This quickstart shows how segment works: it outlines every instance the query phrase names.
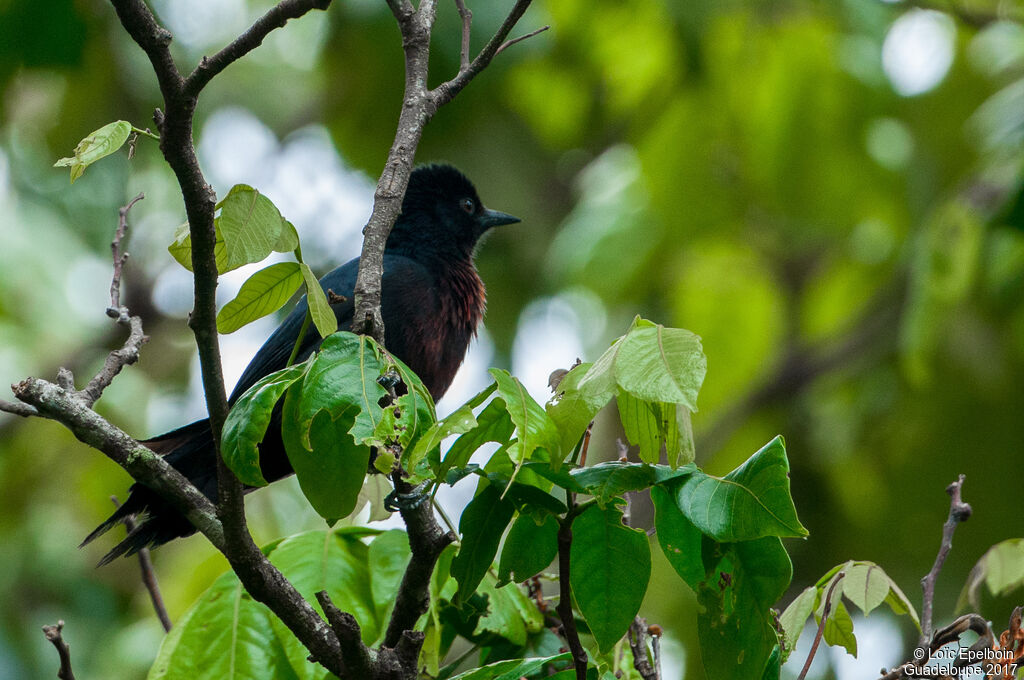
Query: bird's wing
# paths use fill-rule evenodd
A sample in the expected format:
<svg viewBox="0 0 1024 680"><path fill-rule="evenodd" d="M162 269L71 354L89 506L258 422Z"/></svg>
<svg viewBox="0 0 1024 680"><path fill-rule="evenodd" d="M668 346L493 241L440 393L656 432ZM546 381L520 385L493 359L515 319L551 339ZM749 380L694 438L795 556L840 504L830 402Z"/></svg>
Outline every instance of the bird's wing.
<svg viewBox="0 0 1024 680"><path fill-rule="evenodd" d="M232 403L263 377L273 372L284 368L291 354L306 314L307 301L304 295L295 307L258 351L241 376L228 401ZM320 279L320 283L325 292L329 290L346 299L331 305L341 330L350 330L354 309L353 294L358 268L358 259L354 259L333 270ZM384 275L382 286L387 297L387 291L400 282L404 288L411 286L423 289L431 285L429 274L421 264L404 256L386 253L384 257ZM300 346L296 361L303 361L321 344L322 338L314 326L310 325Z"/></svg>

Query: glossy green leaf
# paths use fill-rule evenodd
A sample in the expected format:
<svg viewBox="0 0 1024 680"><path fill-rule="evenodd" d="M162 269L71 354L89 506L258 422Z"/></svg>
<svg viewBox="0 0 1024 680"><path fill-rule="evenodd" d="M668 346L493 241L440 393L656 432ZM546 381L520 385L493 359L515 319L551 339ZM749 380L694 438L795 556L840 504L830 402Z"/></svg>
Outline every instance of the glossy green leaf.
<svg viewBox="0 0 1024 680"><path fill-rule="evenodd" d="M451 575L459 583L454 602L461 607L475 591L494 560L502 536L514 513L514 506L510 501L501 497L501 490L492 484L487 484L466 507L460 519L461 546L451 565Z"/></svg>
<svg viewBox="0 0 1024 680"><path fill-rule="evenodd" d="M221 451L226 464L244 484L251 486L263 486L267 484L260 471L258 445L264 438L275 406L287 389L303 377L307 368L306 363L291 366L265 376L242 395L231 408L223 427Z"/></svg>
<svg viewBox="0 0 1024 680"><path fill-rule="evenodd" d="M370 448L353 442L349 432L356 427L356 416L349 410L333 419L327 410L319 410L309 420L302 417L300 409L303 383L296 383L286 394L282 417L282 437L288 457L304 494L316 512L326 519L333 520L348 516L355 509L369 462Z"/></svg>
<svg viewBox="0 0 1024 680"><path fill-rule="evenodd" d="M255 601L242 587L233 571L220 576L178 621L163 643L148 677L154 680L194 680L198 678L247 678L321 680L325 675L323 669L307 661L308 651L264 605ZM337 605L356 616L360 622L365 643L370 644L380 635L381 626L372 606L367 548L356 536L326 531L315 531L289 537L264 548L271 561L295 586L302 596L318 608L313 593L325 589Z"/></svg>
<svg viewBox="0 0 1024 680"><path fill-rule="evenodd" d="M274 312L281 308L291 297L303 282L303 277L298 262L283 262L271 265L256 272L245 281L235 298L226 304L217 315L217 331L224 334L232 333L247 324Z"/></svg>
<svg viewBox="0 0 1024 680"><path fill-rule="evenodd" d="M495 380L499 394L505 403L510 417L516 429L517 440L508 450L508 454L517 467L532 457L535 449L544 448L556 470L561 460L560 438L558 428L546 412L529 394L519 380L511 376L507 371L491 368L489 372Z"/></svg>
<svg viewBox="0 0 1024 680"><path fill-rule="evenodd" d="M655 508L655 519L656 535L664 555L680 577L695 591L706 577L702 557L702 533L679 510L671 493L659 486L653 486L651 490L651 498Z"/></svg>
<svg viewBox="0 0 1024 680"><path fill-rule="evenodd" d="M443 479L450 469L464 468L474 452L487 442L507 443L511 437L515 427L508 413L504 400L499 397L487 404L477 417L477 426L457 438L437 466L436 478Z"/></svg>
<svg viewBox="0 0 1024 680"><path fill-rule="evenodd" d="M478 422L469 405L465 404L454 411L448 416L436 422L427 429L412 448L406 451L403 463L407 471L416 471L421 462L425 460L430 452L440 446L444 439L450 436L467 432L475 428Z"/></svg>
<svg viewBox="0 0 1024 680"><path fill-rule="evenodd" d="M558 547L557 543L558 523L556 518L550 515L544 516L539 524L532 516L520 514L512 524L502 548L498 571L500 584L511 580L520 583L548 568L557 555Z"/></svg>
<svg viewBox="0 0 1024 680"><path fill-rule="evenodd" d="M626 632L638 611L646 592L651 570L651 558L648 539L645 532L623 526L621 501L608 503L604 509L596 505L591 506L576 518L572 525L573 536L570 567L572 591L580 612L589 626L601 651L608 652Z"/></svg>
<svg viewBox="0 0 1024 680"><path fill-rule="evenodd" d="M789 467L782 437L776 437L740 466L721 479L696 470L677 487L676 500L681 511L704 533L721 542L750 540L766 536L803 537L809 533L799 522L790 492Z"/></svg>
<svg viewBox="0 0 1024 680"><path fill-rule="evenodd" d="M393 529L384 532L373 539L368 548L368 566L371 577L370 587L377 620L382 623L381 633L389 618L395 601L395 594L398 590L410 559L410 549L408 537L405 531Z"/></svg>
<svg viewBox="0 0 1024 680"><path fill-rule="evenodd" d="M703 609L698 614L698 634L705 671L708 677L718 680L746 680L763 677L767 667L778 662L771 659L779 642L770 608L784 593L792 577L792 564L778 537L767 537L751 541L721 544L705 539L706 580L698 592L698 601Z"/></svg>
<svg viewBox="0 0 1024 680"><path fill-rule="evenodd" d="M72 184L84 174L85 169L93 163L117 151L123 145L130 135L132 127L128 121L115 121L95 130L79 142L75 149L73 157L62 158L55 163L53 167L71 167L70 180Z"/></svg>
<svg viewBox="0 0 1024 680"><path fill-rule="evenodd" d="M564 653L556 656L541 658L516 659L501 661L459 674L449 680L519 680L523 677L535 673L548 663L558 663L571 660L571 654Z"/></svg>
<svg viewBox="0 0 1024 680"><path fill-rule="evenodd" d="M569 475L587 493L594 496L602 505L617 496L621 496L625 492L645 489L654 485L685 477L697 471L696 467L691 464L674 470L664 465L649 465L645 463L635 463L612 461L586 467L573 469Z"/></svg>
<svg viewBox="0 0 1024 680"><path fill-rule="evenodd" d="M517 585L510 583L498 587L493 576L487 574L476 591L487 597L487 610L479 620L472 635L479 635L489 632L499 635L515 645L521 646L526 643L528 635L542 630L544 626L544 619L534 602L527 598Z"/></svg>
<svg viewBox="0 0 1024 680"><path fill-rule="evenodd" d="M326 338L338 330L337 320L322 288L309 266L304 263L300 263L300 269L305 285L308 308L315 326L321 337Z"/></svg>

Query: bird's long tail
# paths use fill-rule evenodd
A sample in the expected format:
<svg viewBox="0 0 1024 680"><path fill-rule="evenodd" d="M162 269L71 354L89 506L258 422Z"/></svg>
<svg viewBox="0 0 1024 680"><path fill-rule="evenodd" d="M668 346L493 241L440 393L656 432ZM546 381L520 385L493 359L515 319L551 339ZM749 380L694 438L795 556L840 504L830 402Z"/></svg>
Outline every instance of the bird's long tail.
<svg viewBox="0 0 1024 680"><path fill-rule="evenodd" d="M133 514L139 519L136 527L99 562L100 567L123 555L131 555L146 547L155 547L174 539L194 533L195 529L190 522L155 492L142 484L136 483L131 487L128 499L106 520L87 536L80 547L87 544ZM216 460L209 420L201 420L141 443L164 457L166 461L185 476L212 501L216 496Z"/></svg>

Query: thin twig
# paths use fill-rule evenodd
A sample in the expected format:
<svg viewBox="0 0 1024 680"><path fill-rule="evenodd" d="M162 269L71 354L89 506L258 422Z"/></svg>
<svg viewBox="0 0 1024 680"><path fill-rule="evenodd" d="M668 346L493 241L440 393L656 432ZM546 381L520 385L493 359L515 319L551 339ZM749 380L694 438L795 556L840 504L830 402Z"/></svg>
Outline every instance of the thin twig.
<svg viewBox="0 0 1024 680"><path fill-rule="evenodd" d="M841 571L836 574L827 592L823 610L817 631L810 651L803 667L796 680L804 680L819 646L822 638L828 615L830 614L832 606L832 599L834 591L837 585L846 575L845 571Z"/></svg>
<svg viewBox="0 0 1024 680"><path fill-rule="evenodd" d="M648 658L646 640L648 628L646 620L637 615L631 624L627 633L627 640L633 656L633 666L644 680L657 680L657 671Z"/></svg>
<svg viewBox="0 0 1024 680"><path fill-rule="evenodd" d="M137 553L143 582L149 594L153 608L166 633L171 632L172 625L163 600L148 547L142 547ZM125 517L124 523L129 535L138 527L133 515ZM116 509L120 507L120 503L115 495L110 498Z"/></svg>
<svg viewBox="0 0 1024 680"><path fill-rule="evenodd" d="M148 341L148 337L143 332L141 317L133 316L128 319L130 330L129 336L122 347L109 353L100 372L93 377L83 390L75 394L80 398L90 407L99 399L105 389L110 386L115 378L125 366L133 364L138 361L142 345ZM126 308L120 308L126 313Z"/></svg>
<svg viewBox="0 0 1024 680"><path fill-rule="evenodd" d="M260 45L271 32L282 27L291 19L299 18L314 9L327 10L332 0L282 0L253 23L253 25L232 42L211 57L204 57L196 68L184 81L183 90L186 96L195 98L210 80L232 63L238 60Z"/></svg>
<svg viewBox="0 0 1024 680"><path fill-rule="evenodd" d="M469 68L470 61L470 44L472 13L466 6L464 0L454 0L458 12L462 22L462 26L460 56L460 72Z"/></svg>
<svg viewBox="0 0 1024 680"><path fill-rule="evenodd" d="M943 533L939 551L931 569L921 581L923 592L921 636L919 640L919 647L924 648L929 644L932 636L934 595L935 595L935 584L940 571L952 547L953 535L958 524L967 520L971 516L972 510L970 505L962 501L961 492L965 476L960 474L957 481L947 486L946 491L950 498L950 508L948 516L943 528Z"/></svg>
<svg viewBox="0 0 1024 680"><path fill-rule="evenodd" d="M545 25L524 35L513 39L508 40L501 44L495 52L495 57L506 49L516 44L526 40L550 29L550 25Z"/></svg>
<svg viewBox="0 0 1024 680"><path fill-rule="evenodd" d="M588 659L586 651L581 643L575 622L571 599L571 584L570 577L571 561L570 557L573 536L571 527L574 515L570 506L570 511L566 517L559 520L558 543L559 577L559 601L556 610L561 620L563 633L573 657L573 662L576 673L576 680L586 680L588 663Z"/></svg>
<svg viewBox="0 0 1024 680"><path fill-rule="evenodd" d="M127 231L127 213L136 203L145 197L141 192L127 204L119 209L119 215L118 226L115 232L115 236L111 244L113 260L113 275L110 289L111 303L106 311L107 315L116 320L123 325L129 325L129 316L128 309L120 304L120 293L122 270L124 264L128 257L127 253L123 252L122 243Z"/></svg>
<svg viewBox="0 0 1024 680"><path fill-rule="evenodd" d="M58 653L60 661L60 667L57 673L58 680L76 680L72 669L69 645L63 640L62 633L64 621L60 619L56 625L47 625L42 627L45 636L54 646Z"/></svg>
<svg viewBox="0 0 1024 680"><path fill-rule="evenodd" d="M0 400L0 411L23 417L41 416L40 412L34 407L28 404Z"/></svg>
<svg viewBox="0 0 1024 680"><path fill-rule="evenodd" d="M423 502L413 507L400 506L400 513L407 527L411 556L395 598L395 603L385 636L384 646L395 647L401 640L403 633L412 630L422 614L426 611L429 603L429 584L436 562L445 548L457 538L452 532L442 529L434 516L432 503ZM397 471L392 477L395 488L399 493L410 494L414 489L400 477Z"/></svg>
<svg viewBox="0 0 1024 680"><path fill-rule="evenodd" d="M436 13L436 0L423 0L415 10L409 0L386 0L401 29L405 58L405 87L396 135L383 170L376 186L372 213L363 231L364 237L354 294L355 309L351 328L355 332L370 335L382 343L384 336L384 326L380 311L384 248L391 229L401 209L402 200L411 174L415 153L425 126L441 106L449 102L478 74L485 69L532 0L518 0L498 30L478 55L460 70L456 76L432 90L427 90L430 34Z"/></svg>

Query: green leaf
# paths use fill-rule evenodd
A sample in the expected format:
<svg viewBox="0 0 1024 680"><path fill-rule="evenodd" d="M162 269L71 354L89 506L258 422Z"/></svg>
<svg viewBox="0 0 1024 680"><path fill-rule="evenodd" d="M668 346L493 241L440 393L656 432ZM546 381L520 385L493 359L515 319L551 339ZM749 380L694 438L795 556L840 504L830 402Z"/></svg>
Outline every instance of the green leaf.
<svg viewBox="0 0 1024 680"><path fill-rule="evenodd" d="M651 490L651 496L655 509L655 520L656 534L664 555L680 577L696 592L700 584L706 578L702 557L702 533L680 511L671 494L660 486L653 486Z"/></svg>
<svg viewBox="0 0 1024 680"><path fill-rule="evenodd" d="M462 673L449 680L517 680L535 673L547 664L564 662L571 660L571 653L565 653L545 658L538 658L516 659L501 661Z"/></svg>
<svg viewBox="0 0 1024 680"><path fill-rule="evenodd" d="M461 607L475 591L494 560L502 536L514 513L514 506L510 501L501 497L501 491L491 484L487 484L467 506L460 519L459 530L462 537L459 551L452 563L451 576L457 580L459 586L455 598L456 605Z"/></svg>
<svg viewBox="0 0 1024 680"><path fill-rule="evenodd" d="M620 388L643 400L655 402L669 402L683 404L691 411L697 411L697 396L706 372L706 358L703 353L699 337L688 330L668 328L657 325L636 327L628 332L618 349L615 367L616 381Z"/></svg>
<svg viewBox="0 0 1024 680"><path fill-rule="evenodd" d="M699 337L687 330L668 328L637 318L626 335L617 340L594 364L578 384L578 389L594 399L623 390L644 401L684 404L690 411L697 411L696 399L706 372L706 358L703 353Z"/></svg>
<svg viewBox="0 0 1024 680"><path fill-rule="evenodd" d="M300 270L306 287L308 308L315 326L322 337L326 338L338 330L337 320L322 288L309 266L304 263L300 263Z"/></svg>
<svg viewBox="0 0 1024 680"><path fill-rule="evenodd" d="M802 591L800 595L795 598L780 616L779 622L784 634L784 647L783 662L796 648L797 643L804 628L807 620L816 609L820 592L815 586L810 586Z"/></svg>
<svg viewBox="0 0 1024 680"><path fill-rule="evenodd" d="M172 257L188 271L193 271L191 259L192 255L190 225L186 222L176 229L172 243L168 246L168 250ZM215 219L215 242L214 249L216 266L219 273L224 273L226 265L226 253L224 239L217 221Z"/></svg>
<svg viewBox="0 0 1024 680"><path fill-rule="evenodd" d="M590 628L601 651L608 652L626 632L638 611L647 588L651 570L651 557L648 539L644 532L623 525L621 505L624 501L612 501L603 509L596 505L591 506L576 518L572 525L573 535L570 575L572 590L580 612Z"/></svg>
<svg viewBox="0 0 1024 680"><path fill-rule="evenodd" d="M853 624L845 605L840 601L843 596L867 614L885 601L897 615L908 614L919 629L920 627L916 611L904 594L879 566L871 562L850 560L831 569L814 585L804 590L790 605L780 617L786 645L785 656L791 654L809 616L814 612L816 620L820 620L824 605L824 599L841 571L845 574L833 591L833 607L826 623L825 641L831 645L841 645L856 657L856 641L853 635Z"/></svg>
<svg viewBox="0 0 1024 680"><path fill-rule="evenodd" d="M285 398L282 419L282 437L288 457L304 494L316 512L330 521L348 516L355 508L368 467L370 452L369 447L355 444L348 432L355 427L355 418L351 412L342 413L334 420L326 410L319 410L310 419L302 419L300 409L304 380L288 390Z"/></svg>
<svg viewBox="0 0 1024 680"><path fill-rule="evenodd" d="M957 608L961 610L967 600L976 609L980 609L979 590L983 584L990 594L997 597L1004 596L1024 586L1024 539L1019 538L1003 541L994 545L984 554L971 571L963 591L960 596Z"/></svg>
<svg viewBox="0 0 1024 680"><path fill-rule="evenodd" d="M831 646L842 646L850 655L857 657L857 642L853 630L853 622L848 611L840 598L834 594L835 602L825 622L823 637L824 641Z"/></svg>
<svg viewBox="0 0 1024 680"><path fill-rule="evenodd" d="M517 440L508 450L508 454L518 469L525 460L532 458L534 451L539 448L545 449L553 465L556 470L562 458L558 428L546 412L529 394L518 379L511 376L507 371L491 368L489 372L495 380L499 394L505 403L510 417L516 429Z"/></svg>
<svg viewBox="0 0 1024 680"><path fill-rule="evenodd" d="M324 677L322 669L307 661L308 651L270 611L266 606L255 601L244 589L232 571L219 577L178 621L163 643L148 677L153 680L194 680L198 678L274 678L320 680ZM287 538L264 548L271 561L293 583L300 594L318 608L313 594L323 588L335 603L360 621L364 642L372 644L382 630L371 601L367 548L357 537L326 531L314 531Z"/></svg>
<svg viewBox="0 0 1024 680"><path fill-rule="evenodd" d="M861 562L852 564L844 570L846 575L842 583L843 594L854 604L860 608L865 615L884 602L889 593L892 583L887 575L877 564Z"/></svg>
<svg viewBox="0 0 1024 680"><path fill-rule="evenodd" d="M232 407L224 423L221 450L226 464L244 484L251 486L263 486L267 484L260 470L258 445L264 438L275 406L287 389L304 376L307 364L298 364L267 375L246 391Z"/></svg>
<svg viewBox="0 0 1024 680"><path fill-rule="evenodd" d="M707 566L705 582L698 592L698 601L703 610L698 614L698 635L701 647L701 654L707 676L719 680L746 680L764 677L767 667L775 663L772 659L779 640L773 624L772 604L782 596L792 577L792 564L779 538L766 537L757 540L723 544L717 544L709 539L704 540L704 559Z"/></svg>
<svg viewBox="0 0 1024 680"><path fill-rule="evenodd" d="M560 434L561 450L565 453L572 452L590 422L612 397L613 393L609 392L595 395L581 391L578 387L579 382L593 364L585 363L572 368L562 379L555 394L545 407L547 414L555 424Z"/></svg>
<svg viewBox="0 0 1024 680"><path fill-rule="evenodd" d="M615 461L611 461L587 467L573 469L569 474L582 491L595 497L599 504L603 505L613 498L626 492L645 489L653 485L681 478L696 472L697 468L691 464L674 470L667 466Z"/></svg>
<svg viewBox="0 0 1024 680"><path fill-rule="evenodd" d="M325 409L334 420L345 414L350 414L353 420L351 434L355 443L362 444L374 441L376 428L384 412L379 405L380 398L388 396L387 392L377 381L387 371L388 366L377 344L371 338L344 331L327 337L311 361L303 385L298 411L300 425L308 424L317 413Z"/></svg>
<svg viewBox="0 0 1024 680"><path fill-rule="evenodd" d="M240 184L232 187L220 204L220 215L216 220L224 238L226 259L225 268L221 273L232 270L247 264L261 261L270 254L281 239L286 223L275 205L265 196L251 186Z"/></svg>
<svg viewBox="0 0 1024 680"><path fill-rule="evenodd" d="M465 404L457 409L448 416L434 423L423 434L412 448L407 450L403 462L406 470L415 471L422 461L426 459L429 453L440 446L444 439L452 435L465 433L475 428L479 424L469 404Z"/></svg>
<svg viewBox="0 0 1024 680"><path fill-rule="evenodd" d="M378 621L383 623L388 621L395 601L395 595L403 578L405 569L410 559L410 549L408 537L405 531L393 529L379 535L370 543L368 551L368 566L371 577L370 587Z"/></svg>
<svg viewBox="0 0 1024 680"><path fill-rule="evenodd" d="M123 145L130 135L132 127L128 121L117 121L108 124L93 132L79 142L75 149L73 157L62 158L55 163L53 167L71 167L70 180L72 184L84 174L85 169L93 163L115 152Z"/></svg>
<svg viewBox="0 0 1024 680"><path fill-rule="evenodd" d="M225 305L217 315L217 324L218 332L225 334L231 333L249 323L276 311L287 302L303 282L303 277L298 262L283 262L271 265L256 272L245 281L236 297Z"/></svg>
<svg viewBox="0 0 1024 680"><path fill-rule="evenodd" d="M300 245L298 234L294 226L290 221L282 219L282 225L278 239L273 248L274 252L286 253L296 251Z"/></svg>
<svg viewBox="0 0 1024 680"><path fill-rule="evenodd" d="M623 390L616 398L621 422L630 444L639 446L639 453L641 460L652 464L659 462L663 446L669 463L673 467L681 463L693 462L694 454L690 413L687 406L665 402L649 402L638 399Z"/></svg>
<svg viewBox="0 0 1024 680"><path fill-rule="evenodd" d="M515 427L508 413L504 400L499 397L487 404L477 417L477 426L458 437L447 452L443 460L437 466L436 479L444 479L449 469L464 468L474 452L487 442L507 443L511 437Z"/></svg>
<svg viewBox="0 0 1024 680"><path fill-rule="evenodd" d="M216 236L215 254L218 272L222 274L248 264L263 261L272 251L289 252L299 250L298 237L293 225L283 218L274 204L265 196L251 186L240 184L232 187L227 194L215 207L221 211L214 221ZM191 272L191 241L187 223L176 232L174 241L168 249L178 262Z"/></svg>
<svg viewBox="0 0 1024 680"><path fill-rule="evenodd" d="M477 591L487 597L487 612L479 618L477 625L473 632L474 636L489 632L497 634L517 646L523 646L527 641L527 635L538 632L544 628L544 619L534 603L514 584L496 585L494 577L487 573Z"/></svg>
<svg viewBox="0 0 1024 680"><path fill-rule="evenodd" d="M519 584L547 568L557 556L558 547L557 543L558 523L557 518L547 514L539 523L530 515L520 514L512 524L504 543L499 564L499 584L513 580Z"/></svg>
<svg viewBox="0 0 1024 680"><path fill-rule="evenodd" d="M704 533L716 540L724 542L750 540L766 536L805 537L809 533L799 522L790 492L789 467L782 437L777 437L723 478L717 478L696 470L677 487L676 500L680 510Z"/></svg>

